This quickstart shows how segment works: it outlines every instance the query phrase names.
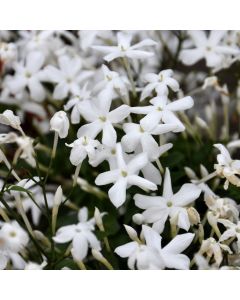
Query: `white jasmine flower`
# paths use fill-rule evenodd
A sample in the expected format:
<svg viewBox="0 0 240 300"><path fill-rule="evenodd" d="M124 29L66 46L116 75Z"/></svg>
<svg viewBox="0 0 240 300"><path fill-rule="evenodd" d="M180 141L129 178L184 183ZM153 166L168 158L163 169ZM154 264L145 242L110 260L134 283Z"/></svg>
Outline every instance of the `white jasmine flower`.
<svg viewBox="0 0 240 300"><path fill-rule="evenodd" d="M146 39L132 46L131 45L132 36L133 35L121 32L117 32L117 37L118 45L116 46L92 46L92 48L107 54L104 58L107 62L109 62L117 58L122 57L126 57L132 59L142 59L150 57L154 54L153 53L137 49L148 46L152 46L157 45L157 43L150 39Z"/></svg>
<svg viewBox="0 0 240 300"><path fill-rule="evenodd" d="M104 91L104 94L111 99L113 99L119 97L119 96L124 98L127 104L129 101L129 97L128 92L130 88L130 84L128 79L124 76L120 76L118 72L111 71L106 65L102 65L102 71L104 75L104 80L100 82L96 85L94 89L96 92L99 91Z"/></svg>
<svg viewBox="0 0 240 300"><path fill-rule="evenodd" d="M78 95L73 96L64 106L64 110L68 111L71 109L72 109L71 116L71 123L74 124L78 124L80 121L80 108L84 100L90 100L91 93L87 88L87 82L80 91Z"/></svg>
<svg viewBox="0 0 240 300"><path fill-rule="evenodd" d="M131 152L135 151L138 146L141 145L142 151L147 153L150 160L156 160L159 156L159 148L158 144L155 140L152 135L158 135L166 133L172 131L176 128L176 124L164 124L158 125L152 129L150 130L144 128L144 125L137 124L133 123L126 123L124 124L123 125L123 130L125 131L126 135L122 138L121 142L123 147L126 152Z"/></svg>
<svg viewBox="0 0 240 300"><path fill-rule="evenodd" d="M93 232L95 229L95 219L93 218L88 220L88 211L86 207L79 210L78 217L79 222L75 225L70 225L64 226L58 229L54 238L53 238L56 243L65 243L72 242L72 250L71 248L72 255L78 257L78 260L82 260L86 257L88 252L88 248L99 250L101 249L100 243Z"/></svg>
<svg viewBox="0 0 240 300"><path fill-rule="evenodd" d="M66 138L68 134L69 126L69 121L66 112L62 111L59 111L54 114L55 115L51 118L50 123L50 130L57 132L60 138Z"/></svg>
<svg viewBox="0 0 240 300"><path fill-rule="evenodd" d="M137 114L147 114L140 122L141 125L144 126L145 130L151 130L155 128L160 122L167 124L172 124L176 125L176 129L172 132L179 132L184 130L185 128L183 124L177 117L173 112L182 111L191 108L194 104L192 97L188 96L178 100L170 102L167 96L158 96L149 101L152 105L148 106L138 107L132 107L130 112Z"/></svg>
<svg viewBox="0 0 240 300"><path fill-rule="evenodd" d="M150 96L153 91L156 91L157 95L160 96L164 95L168 95L168 92L169 88L175 92L179 91L179 85L177 81L173 78L172 79L173 73L172 69L162 70L159 74L150 73L145 75L144 78L147 83L148 81L148 83L143 90L141 96L140 101L141 101Z"/></svg>
<svg viewBox="0 0 240 300"><path fill-rule="evenodd" d="M42 80L42 71L40 71L43 65L45 60L44 55L40 52L30 52L26 58L26 62L20 62L15 65L15 70L16 72L12 79L8 81L8 85L12 92L15 93L21 92L25 87L28 87L32 99L40 102L44 100L46 96L45 90L41 82Z"/></svg>
<svg viewBox="0 0 240 300"><path fill-rule="evenodd" d="M80 108L80 111L82 115L87 121L92 123L84 125L78 130L78 137L86 135L94 139L102 130L102 143L108 146L113 147L116 143L117 139L117 135L113 125L118 123L124 120L128 116L130 112L130 108L126 105L122 105L115 109L110 112L110 108L112 100L108 98L107 99L103 93L96 99L91 101L87 101L83 102Z"/></svg>
<svg viewBox="0 0 240 300"><path fill-rule="evenodd" d="M240 171L240 160L233 160L230 155L226 147L221 144L215 144L214 146L219 149L221 153L217 155L217 158L218 164L215 164L214 167L215 168L218 175L223 178L226 178L225 185L224 183L224 188L227 189L229 184L229 182L234 185L236 186L240 186L240 177L239 179Z"/></svg>
<svg viewBox="0 0 240 300"><path fill-rule="evenodd" d="M71 58L65 55L59 57L58 63L60 69L50 65L45 68L45 80L52 82L57 84L54 90L53 94L53 98L61 100L67 97L69 94L74 95L78 95L81 91L80 87L80 83L90 77L93 73L92 71L82 70L82 63L79 57Z"/></svg>
<svg viewBox="0 0 240 300"><path fill-rule="evenodd" d="M215 30L211 31L208 38L204 31L192 31L188 32L194 43L195 48L182 50L180 54L180 58L184 64L188 65L192 65L204 58L208 67L215 67L219 66L222 62L224 58L224 56L235 55L239 54L239 50L237 50L232 47L223 44L221 41L224 37L227 31Z"/></svg>
<svg viewBox="0 0 240 300"><path fill-rule="evenodd" d="M86 136L83 136L74 141L72 144L66 144L67 146L72 148L70 156L70 160L73 165L76 166L77 166L82 163L83 160L88 156L89 158L93 156L94 156L96 148L100 143L96 140L94 140Z"/></svg>
<svg viewBox="0 0 240 300"><path fill-rule="evenodd" d="M146 153L139 154L133 158L130 162L126 163L123 157L122 149L121 144L117 144L117 169L109 171L99 174L94 182L98 185L104 185L114 183L108 192L109 197L111 201L116 207L120 207L124 203L126 199L126 189L133 185L137 186L143 189L157 190L157 185L137 175L142 168L146 165L148 161Z"/></svg>
<svg viewBox="0 0 240 300"><path fill-rule="evenodd" d="M165 223L168 217L170 217L170 222L177 225L180 228L184 229L188 231L190 227L190 222L188 214L186 207L198 198L202 190L193 184L184 184L179 191L175 194L173 194L169 169L167 167L165 174L163 189L163 196L148 196L137 194L134 196L135 204L136 206L146 210L142 213L145 223L153 223L153 228L160 233L164 230Z"/></svg>
<svg viewBox="0 0 240 300"><path fill-rule="evenodd" d="M1 228L0 231L0 269L4 269L6 266L9 260L12 261L13 267L17 269L23 269L25 265L25 263L23 259L18 253L20 251L24 249L28 243L29 239L27 233L20 227L16 221L12 221L11 223L4 223Z"/></svg>
<svg viewBox="0 0 240 300"><path fill-rule="evenodd" d="M100 144L96 149L94 156L91 156L89 159L89 163L94 167L96 167L101 163L106 160L108 162L110 170L117 168L116 149L116 144L114 147L110 147L105 145Z"/></svg>
<svg viewBox="0 0 240 300"><path fill-rule="evenodd" d="M128 257L128 265L130 269L134 269L136 265L137 269L163 269L167 268L174 269L189 269L190 262L189 258L185 255L181 254L190 244L193 240L194 234L189 233L176 236L172 241L163 248L162 249L161 242L162 238L156 231L151 228L147 226L143 225L142 228L141 240L137 237L137 233L133 234L129 235L133 241L124 245L118 247L114 250L119 256L124 258ZM134 233L133 227L132 229L130 226L132 233Z"/></svg>

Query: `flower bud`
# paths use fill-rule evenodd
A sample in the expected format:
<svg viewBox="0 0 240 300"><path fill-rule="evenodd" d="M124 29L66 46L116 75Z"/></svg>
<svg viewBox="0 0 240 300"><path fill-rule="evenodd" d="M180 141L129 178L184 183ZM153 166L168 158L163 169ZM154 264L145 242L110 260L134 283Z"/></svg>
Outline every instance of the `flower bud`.
<svg viewBox="0 0 240 300"><path fill-rule="evenodd" d="M196 209L193 207L189 207L187 210L188 215L191 225L196 225L200 223L200 216Z"/></svg>
<svg viewBox="0 0 240 300"><path fill-rule="evenodd" d="M140 225L143 223L144 219L142 215L143 214L138 214L140 213L133 215L132 219L135 224Z"/></svg>
<svg viewBox="0 0 240 300"><path fill-rule="evenodd" d="M193 180L197 180L198 179L195 172L190 168L188 167L184 167L185 172L186 174L189 178L189 179Z"/></svg>
<svg viewBox="0 0 240 300"><path fill-rule="evenodd" d="M127 232L129 236L132 240L138 240L137 232L131 227L127 225L124 225L125 229Z"/></svg>
<svg viewBox="0 0 240 300"><path fill-rule="evenodd" d="M201 118L200 117L196 117L195 119L196 123L199 127L204 129L207 128L208 128L208 126L206 122Z"/></svg>
<svg viewBox="0 0 240 300"><path fill-rule="evenodd" d="M205 177L209 175L209 173L205 166L201 164L200 165L200 172L202 177Z"/></svg>
<svg viewBox="0 0 240 300"><path fill-rule="evenodd" d="M63 192L61 186L59 186L56 191L55 195L54 196L54 204L55 206L59 206L61 204L63 196Z"/></svg>
<svg viewBox="0 0 240 300"><path fill-rule="evenodd" d="M102 217L100 212L98 208L96 206L95 208L94 215L95 221L97 225L101 231L104 231L103 223L102 221Z"/></svg>
<svg viewBox="0 0 240 300"><path fill-rule="evenodd" d="M68 136L69 125L69 121L67 115L64 111L59 111L58 113L57 111L51 119L50 122L50 130L57 132L60 138L66 138L67 134Z"/></svg>

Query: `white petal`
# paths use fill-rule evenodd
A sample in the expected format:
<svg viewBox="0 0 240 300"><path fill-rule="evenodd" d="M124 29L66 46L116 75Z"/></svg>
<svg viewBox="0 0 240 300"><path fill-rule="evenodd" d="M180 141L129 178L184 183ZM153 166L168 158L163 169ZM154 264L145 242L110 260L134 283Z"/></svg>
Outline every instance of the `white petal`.
<svg viewBox="0 0 240 300"><path fill-rule="evenodd" d="M184 184L181 188L171 199L173 202L175 206L185 206L191 203L198 198L202 190L195 185L193 184Z"/></svg>
<svg viewBox="0 0 240 300"><path fill-rule="evenodd" d="M180 54L180 58L182 62L186 65L192 65L199 61L200 60L204 57L204 53L202 49L197 49L199 48L195 49L182 50Z"/></svg>
<svg viewBox="0 0 240 300"><path fill-rule="evenodd" d="M98 185L104 185L112 183L116 181L119 175L119 170L112 170L114 171L109 171L99 174L95 180L95 184Z"/></svg>
<svg viewBox="0 0 240 300"><path fill-rule="evenodd" d="M88 250L88 242L86 238L83 234L80 233L76 235L75 236L73 240L73 247L71 251L72 255L73 256L75 260L81 261L87 256Z"/></svg>
<svg viewBox="0 0 240 300"><path fill-rule="evenodd" d="M133 252L135 252L138 246L137 242L133 242L135 241L131 242L130 242L124 245L117 247L114 251L116 254L123 258L129 257Z"/></svg>
<svg viewBox="0 0 240 300"><path fill-rule="evenodd" d="M79 138L83 136L87 136L93 139L101 132L102 128L102 124L98 120L91 123L87 124L86 124L79 128L78 132L77 133L77 137Z"/></svg>
<svg viewBox="0 0 240 300"><path fill-rule="evenodd" d="M66 225L68 226L64 226L59 229L58 230L55 237L53 237L53 240L57 243L65 243L70 242L73 238L75 234L76 225Z"/></svg>
<svg viewBox="0 0 240 300"><path fill-rule="evenodd" d="M30 94L32 99L33 99L40 102L44 100L46 95L45 90L40 82L35 78L31 78L28 85L29 85Z"/></svg>
<svg viewBox="0 0 240 300"><path fill-rule="evenodd" d="M160 173L159 169L155 167L152 163L148 163L146 166L141 169L141 170L143 174L144 178L158 185L161 185L162 178Z"/></svg>
<svg viewBox="0 0 240 300"><path fill-rule="evenodd" d="M119 207L125 202L126 198L127 178L121 178L116 181L116 182L108 192L109 197L114 206L118 208Z"/></svg>
<svg viewBox="0 0 240 300"><path fill-rule="evenodd" d="M131 175L129 176L128 177L128 184L137 186L143 189L156 190L157 190L157 185L152 182L141 177L136 175Z"/></svg>
<svg viewBox="0 0 240 300"><path fill-rule="evenodd" d="M186 255L180 254L172 255L174 254L167 254L163 256L164 264L165 264L167 268L172 269L184 270L188 270L190 265L190 260Z"/></svg>
<svg viewBox="0 0 240 300"><path fill-rule="evenodd" d="M136 156L128 163L127 167L128 171L130 174L134 174L136 173L144 167L148 162L148 158L146 153L141 153Z"/></svg>
<svg viewBox="0 0 240 300"><path fill-rule="evenodd" d="M43 65L44 61L44 55L40 52L32 52L28 54L26 63L26 67L29 72L34 73L35 73L40 70L40 69Z"/></svg>
<svg viewBox="0 0 240 300"><path fill-rule="evenodd" d="M59 100L57 99L61 100L67 97L69 90L68 85L64 82L59 83L56 87L55 87L53 95L53 98Z"/></svg>
<svg viewBox="0 0 240 300"><path fill-rule="evenodd" d="M165 199L169 199L172 198L173 194L172 188L171 179L170 173L168 168L166 168L164 179L163 192L163 196Z"/></svg>
<svg viewBox="0 0 240 300"><path fill-rule="evenodd" d="M162 253L165 254L178 254L184 251L191 243L194 237L194 234L190 233L185 233L187 234L182 234L178 235L171 240L162 250Z"/></svg>
<svg viewBox="0 0 240 300"><path fill-rule="evenodd" d="M114 147L116 143L117 139L117 135L115 130L111 123L109 122L105 122L103 128L102 143L110 147Z"/></svg>
<svg viewBox="0 0 240 300"><path fill-rule="evenodd" d="M140 208L145 209L152 207L156 207L160 205L162 200L163 201L164 201L162 197L158 196L147 196L139 194L135 194L133 198L135 201L135 205Z"/></svg>
<svg viewBox="0 0 240 300"><path fill-rule="evenodd" d="M167 105L167 109L173 111L180 111L192 108L194 104L192 97L188 96L185 97L180 99L172 102L168 104Z"/></svg>
<svg viewBox="0 0 240 300"><path fill-rule="evenodd" d="M118 123L125 119L129 114L130 113L130 109L128 105L121 105L121 106L115 109L108 114L108 118L111 123Z"/></svg>
<svg viewBox="0 0 240 300"><path fill-rule="evenodd" d="M144 225L142 225L142 229L145 241L147 246L152 247L157 249L161 249L161 242L162 238L161 237L155 230L148 226Z"/></svg>

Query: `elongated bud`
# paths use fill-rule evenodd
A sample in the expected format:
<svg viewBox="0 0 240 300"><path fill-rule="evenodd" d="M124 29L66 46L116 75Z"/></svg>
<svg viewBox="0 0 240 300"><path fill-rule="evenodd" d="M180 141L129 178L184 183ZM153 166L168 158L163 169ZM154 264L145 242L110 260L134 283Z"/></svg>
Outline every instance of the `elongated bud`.
<svg viewBox="0 0 240 300"><path fill-rule="evenodd" d="M186 174L189 178L189 179L193 180L197 180L198 179L196 174L192 169L188 167L184 167L185 172Z"/></svg>
<svg viewBox="0 0 240 300"><path fill-rule="evenodd" d="M208 128L208 126L206 122L201 118L200 117L196 117L195 119L196 123L199 127L204 129Z"/></svg>
<svg viewBox="0 0 240 300"><path fill-rule="evenodd" d="M205 177L209 175L209 173L205 166L201 164L200 167L200 172L202 177Z"/></svg>
<svg viewBox="0 0 240 300"><path fill-rule="evenodd" d="M34 231L34 235L36 239L48 247L52 246L51 245L50 241L49 240L41 231L35 230Z"/></svg>
<svg viewBox="0 0 240 300"><path fill-rule="evenodd" d="M112 266L108 261L101 253L101 252L95 249L92 249L92 254L95 259L105 265L109 270L113 270L113 267Z"/></svg>
<svg viewBox="0 0 240 300"><path fill-rule="evenodd" d="M138 240L138 236L136 231L131 227L127 225L124 225L125 229L127 232L130 238L135 241Z"/></svg>
<svg viewBox="0 0 240 300"><path fill-rule="evenodd" d="M207 219L209 224L210 224L214 231L217 235L219 238L221 235L221 234L218 227L217 223L217 219L212 212L209 211L207 214Z"/></svg>
<svg viewBox="0 0 240 300"><path fill-rule="evenodd" d="M96 206L95 208L94 215L95 221L97 225L101 231L104 231L104 228L101 214L98 208Z"/></svg>
<svg viewBox="0 0 240 300"><path fill-rule="evenodd" d="M61 204L63 197L63 192L61 186L59 186L56 191L55 195L54 196L54 204L55 206L59 206Z"/></svg>

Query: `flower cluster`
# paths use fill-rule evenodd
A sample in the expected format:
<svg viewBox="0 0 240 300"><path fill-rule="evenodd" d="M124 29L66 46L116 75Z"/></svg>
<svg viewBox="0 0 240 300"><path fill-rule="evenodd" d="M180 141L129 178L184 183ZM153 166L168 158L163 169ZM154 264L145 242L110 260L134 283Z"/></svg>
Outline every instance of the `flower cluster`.
<svg viewBox="0 0 240 300"><path fill-rule="evenodd" d="M240 188L240 160L234 158L234 152L240 145L238 126L240 115L240 97L239 86L230 86L223 73L239 65L240 53L239 32L217 31L173 31L13 31L0 35L0 130L0 160L2 168L0 172L0 269L123 269L205 269L238 268L240 257L240 223L236 189ZM238 100L230 101L232 93ZM220 153L215 153L216 147Z"/></svg>

